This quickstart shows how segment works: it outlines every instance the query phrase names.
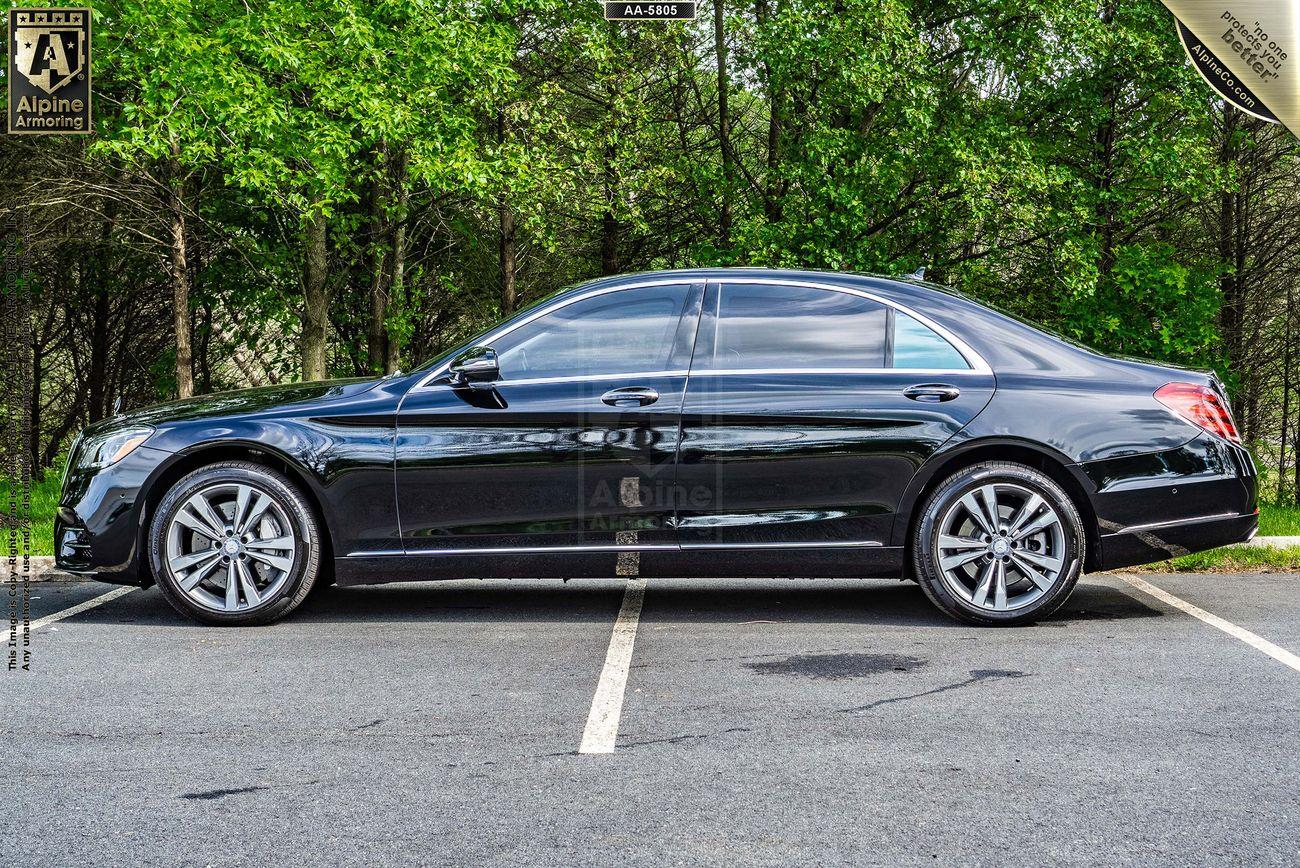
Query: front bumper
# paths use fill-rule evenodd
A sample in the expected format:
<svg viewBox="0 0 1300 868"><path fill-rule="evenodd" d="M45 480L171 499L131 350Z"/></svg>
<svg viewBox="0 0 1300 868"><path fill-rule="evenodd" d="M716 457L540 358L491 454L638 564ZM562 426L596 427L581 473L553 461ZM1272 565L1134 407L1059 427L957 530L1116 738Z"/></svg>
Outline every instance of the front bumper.
<svg viewBox="0 0 1300 868"><path fill-rule="evenodd" d="M146 514L143 492L149 479L171 454L141 445L114 466L97 471L72 467L65 481L54 523L55 565L62 571L92 575L103 581L122 584L147 585L153 583L141 552Z"/></svg>

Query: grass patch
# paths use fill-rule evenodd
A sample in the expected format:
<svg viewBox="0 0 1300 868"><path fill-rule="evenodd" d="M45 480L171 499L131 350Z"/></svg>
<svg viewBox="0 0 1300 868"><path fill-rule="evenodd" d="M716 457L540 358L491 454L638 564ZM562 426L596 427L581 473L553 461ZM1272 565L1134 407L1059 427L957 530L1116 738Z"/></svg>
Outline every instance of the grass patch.
<svg viewBox="0 0 1300 868"><path fill-rule="evenodd" d="M1256 546L1230 546L1188 555L1178 558L1135 568L1139 570L1163 572L1193 572L1202 573L1225 572L1300 572L1300 547L1279 548Z"/></svg>
<svg viewBox="0 0 1300 868"><path fill-rule="evenodd" d="M62 461L55 466L47 469L43 479L38 482L34 481L31 490L31 554L35 556L53 556L54 515L58 504L62 472ZM11 479L0 477L0 524L6 532L15 524L9 511L9 501L11 490Z"/></svg>
<svg viewBox="0 0 1300 868"><path fill-rule="evenodd" d="M1295 506L1265 505L1260 507L1259 528L1259 536L1300 536L1300 507Z"/></svg>

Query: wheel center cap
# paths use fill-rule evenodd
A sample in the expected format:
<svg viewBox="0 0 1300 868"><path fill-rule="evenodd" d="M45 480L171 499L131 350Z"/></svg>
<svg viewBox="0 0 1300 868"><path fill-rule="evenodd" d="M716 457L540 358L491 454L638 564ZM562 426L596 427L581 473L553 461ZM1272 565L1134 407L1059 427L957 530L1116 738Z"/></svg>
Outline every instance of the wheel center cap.
<svg viewBox="0 0 1300 868"><path fill-rule="evenodd" d="M223 548L225 553L229 555L236 555L240 550L241 546L238 540L232 538L225 541Z"/></svg>
<svg viewBox="0 0 1300 868"><path fill-rule="evenodd" d="M1003 557L1009 552L1009 544L1007 540L999 538L992 543L992 554L998 557Z"/></svg>

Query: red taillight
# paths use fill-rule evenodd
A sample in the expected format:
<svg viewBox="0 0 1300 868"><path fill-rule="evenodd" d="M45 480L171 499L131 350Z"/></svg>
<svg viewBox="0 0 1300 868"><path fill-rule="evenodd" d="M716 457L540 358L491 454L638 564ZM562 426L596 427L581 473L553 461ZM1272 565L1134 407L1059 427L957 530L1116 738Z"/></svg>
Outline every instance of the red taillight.
<svg viewBox="0 0 1300 868"><path fill-rule="evenodd" d="M1175 382L1164 385L1154 393L1155 399L1184 419L1210 433L1239 444L1241 440L1228 407L1214 390L1205 386L1188 383Z"/></svg>

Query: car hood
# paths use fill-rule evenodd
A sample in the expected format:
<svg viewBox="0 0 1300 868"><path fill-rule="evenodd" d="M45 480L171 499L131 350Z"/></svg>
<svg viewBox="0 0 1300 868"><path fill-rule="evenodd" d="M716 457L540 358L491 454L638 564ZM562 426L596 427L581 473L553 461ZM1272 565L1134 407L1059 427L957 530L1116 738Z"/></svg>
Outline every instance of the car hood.
<svg viewBox="0 0 1300 868"><path fill-rule="evenodd" d="M216 393L168 402L117 415L87 428L85 434L96 435L135 425L159 426L171 423L218 417L247 415L304 404L318 404L358 394L374 387L383 378L354 378L261 387Z"/></svg>

